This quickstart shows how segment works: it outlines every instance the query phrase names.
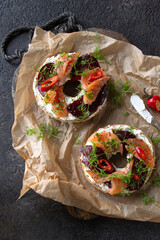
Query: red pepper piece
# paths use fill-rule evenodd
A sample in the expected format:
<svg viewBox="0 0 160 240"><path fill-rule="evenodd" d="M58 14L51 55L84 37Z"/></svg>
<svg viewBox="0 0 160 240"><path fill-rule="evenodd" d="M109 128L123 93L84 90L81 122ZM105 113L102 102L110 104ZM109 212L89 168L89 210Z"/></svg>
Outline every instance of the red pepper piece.
<svg viewBox="0 0 160 240"><path fill-rule="evenodd" d="M101 70L97 70L90 76L89 81L89 82L93 82L93 81L102 77L102 71Z"/></svg>
<svg viewBox="0 0 160 240"><path fill-rule="evenodd" d="M104 169L108 170L106 171L110 173L114 171L113 166L109 163L110 162L105 159L99 159L98 162L98 166L103 169Z"/></svg>
<svg viewBox="0 0 160 240"><path fill-rule="evenodd" d="M145 158L147 157L145 152L139 147L135 147L137 148L135 149L139 157L143 159L147 159Z"/></svg>
<svg viewBox="0 0 160 240"><path fill-rule="evenodd" d="M133 177L135 180L139 180L139 176L135 173L134 172Z"/></svg>
<svg viewBox="0 0 160 240"><path fill-rule="evenodd" d="M48 91L58 80L58 75L56 75L48 79L41 84L41 91Z"/></svg>
<svg viewBox="0 0 160 240"><path fill-rule="evenodd" d="M159 113L160 113L160 97L157 95L154 96L148 100L147 101L147 105L151 108Z"/></svg>
<svg viewBox="0 0 160 240"><path fill-rule="evenodd" d="M144 93L148 96L147 105L151 108L159 113L160 113L160 96L156 95L155 96L151 95L149 95L146 91L144 87Z"/></svg>

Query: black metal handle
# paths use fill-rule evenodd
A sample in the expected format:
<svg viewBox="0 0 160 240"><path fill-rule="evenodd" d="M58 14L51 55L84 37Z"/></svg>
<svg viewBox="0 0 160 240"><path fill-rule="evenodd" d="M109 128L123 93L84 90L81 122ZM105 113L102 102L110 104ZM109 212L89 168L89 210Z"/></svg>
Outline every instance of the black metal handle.
<svg viewBox="0 0 160 240"><path fill-rule="evenodd" d="M79 24L76 23L76 20L74 15L70 12L67 12L63 13L57 17L51 20L44 25L40 26L41 28L45 30L49 30L53 28L58 32L69 32L82 31L83 29L83 27ZM27 49L18 50L18 49L15 50L15 54L11 55L8 55L7 52L7 48L9 44L13 39L15 37L23 33L28 32L29 32L29 40L31 41L33 35L34 29L33 27L21 27L16 29L15 29L8 33L5 37L2 42L1 48L2 54L6 60L13 64L18 64L21 62L23 55L27 50Z"/></svg>

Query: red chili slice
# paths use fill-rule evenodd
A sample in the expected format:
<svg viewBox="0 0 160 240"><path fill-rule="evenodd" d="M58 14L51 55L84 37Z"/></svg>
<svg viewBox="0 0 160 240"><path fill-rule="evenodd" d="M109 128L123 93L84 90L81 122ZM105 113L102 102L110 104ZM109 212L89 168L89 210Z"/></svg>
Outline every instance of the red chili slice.
<svg viewBox="0 0 160 240"><path fill-rule="evenodd" d="M133 177L135 180L139 180L139 176L138 175L134 173L133 176Z"/></svg>
<svg viewBox="0 0 160 240"><path fill-rule="evenodd" d="M106 171L110 173L114 171L113 166L105 159L99 159L98 162L98 166L103 169L104 169L108 170Z"/></svg>
<svg viewBox="0 0 160 240"><path fill-rule="evenodd" d="M41 91L48 91L58 80L58 75L54 76L48 79L41 84Z"/></svg>
<svg viewBox="0 0 160 240"><path fill-rule="evenodd" d="M102 71L100 70L95 71L91 76L90 75L89 82L93 82L93 81L102 77Z"/></svg>
<svg viewBox="0 0 160 240"><path fill-rule="evenodd" d="M145 158L147 157L145 152L139 147L136 147L136 151L139 157L143 159L147 159Z"/></svg>

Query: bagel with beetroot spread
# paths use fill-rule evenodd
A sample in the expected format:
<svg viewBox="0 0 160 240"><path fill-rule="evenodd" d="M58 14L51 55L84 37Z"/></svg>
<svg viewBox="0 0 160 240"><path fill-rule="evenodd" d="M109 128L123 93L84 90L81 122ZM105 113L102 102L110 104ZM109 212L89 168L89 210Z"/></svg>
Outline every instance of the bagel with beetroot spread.
<svg viewBox="0 0 160 240"><path fill-rule="evenodd" d="M141 189L145 185L149 178L152 172L153 168L155 164L155 152L154 147L150 139L140 130L131 126L125 125L119 124L121 125L110 125L104 128L101 128L90 136L85 145L81 150L81 163L83 171L87 180L95 187L99 190L105 193L112 195L118 194L125 195L129 195L134 192ZM119 166L122 160L126 159L125 160L125 165L120 167L120 166L116 167L116 161Z"/></svg>
<svg viewBox="0 0 160 240"><path fill-rule="evenodd" d="M36 100L38 104L49 116L53 117L58 120L62 121L71 122L82 122L88 120L98 114L102 109L105 105L107 97L107 90L106 83L109 78L100 66L96 58L88 54L81 56L79 52L75 53L66 53L64 52L54 56L46 59L42 66L39 68L33 82L33 89Z"/></svg>

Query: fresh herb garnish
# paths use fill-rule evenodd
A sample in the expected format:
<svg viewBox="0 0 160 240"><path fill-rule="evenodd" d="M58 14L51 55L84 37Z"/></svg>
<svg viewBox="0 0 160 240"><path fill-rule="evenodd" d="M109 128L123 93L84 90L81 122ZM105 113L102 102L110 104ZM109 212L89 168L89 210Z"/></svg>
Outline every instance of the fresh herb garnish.
<svg viewBox="0 0 160 240"><path fill-rule="evenodd" d="M55 70L55 64L51 63L49 63L41 67L40 68L36 66L34 69L35 71L39 72L39 81L42 82L45 80L46 80L58 74L57 73ZM49 65L48 67L46 66Z"/></svg>
<svg viewBox="0 0 160 240"><path fill-rule="evenodd" d="M26 129L25 129L28 136L30 136L36 134L37 138L38 141L40 138L44 138L44 134L46 130L46 124L45 123L41 123L39 127L35 128L32 128L26 127Z"/></svg>
<svg viewBox="0 0 160 240"><path fill-rule="evenodd" d="M131 169L130 172L129 170L127 174L122 172L123 173L116 175L118 174L114 173L110 174L108 178L111 179L117 178L121 179L123 183L129 184L133 175Z"/></svg>
<svg viewBox="0 0 160 240"><path fill-rule="evenodd" d="M156 175L153 179L149 184L151 186L153 186L160 187L160 175Z"/></svg>
<svg viewBox="0 0 160 240"><path fill-rule="evenodd" d="M36 128L32 128L26 127L25 129L26 133L28 136L35 135L36 135L38 141L40 138L44 138L45 136L45 134L51 135L53 137L58 138L58 134L61 133L65 134L64 133L64 132L53 126L49 124L48 126L46 123L40 123L38 127Z"/></svg>
<svg viewBox="0 0 160 240"><path fill-rule="evenodd" d="M48 126L47 133L53 137L58 138L58 134L60 133L64 133L63 134L65 133L61 130L58 130L60 129L53 127L55 126L49 125Z"/></svg>
<svg viewBox="0 0 160 240"><path fill-rule="evenodd" d="M99 50L100 50L100 46L96 45L98 46L95 46L95 48L93 54L94 57L99 60L103 60L111 65L113 64L105 58L103 54L101 54Z"/></svg>
<svg viewBox="0 0 160 240"><path fill-rule="evenodd" d="M94 57L98 60L103 60L111 65L113 64L105 58L103 54L100 53L100 46L98 44L100 38L101 38L99 34L97 32L94 34L95 40L95 48L93 54Z"/></svg>
<svg viewBox="0 0 160 240"><path fill-rule="evenodd" d="M94 134L96 135L98 142L100 142L102 135L101 135L98 133Z"/></svg>
<svg viewBox="0 0 160 240"><path fill-rule="evenodd" d="M86 156L88 160L89 165L93 172L96 172L98 176L100 176L102 178L107 176L108 174L106 173L106 169L101 169L98 165L99 160L98 162L98 160L102 154L97 154L97 149L94 143L92 145L92 150L90 154L88 155L87 153Z"/></svg>
<svg viewBox="0 0 160 240"><path fill-rule="evenodd" d="M78 93L77 96L81 90L81 82L76 88L76 89Z"/></svg>
<svg viewBox="0 0 160 240"><path fill-rule="evenodd" d="M84 102L83 100L82 102L78 107L78 109L81 113L82 111L82 116L77 117L80 119L85 119L90 116L89 106L87 106Z"/></svg>
<svg viewBox="0 0 160 240"><path fill-rule="evenodd" d="M109 81L107 82L108 96L109 96L108 99L111 99L112 103L116 106L114 107L120 107L122 102L123 102L124 98L123 100L124 96L128 93L132 93L130 83L132 82L130 81L123 82L120 78L119 80L115 80L113 83L113 81Z"/></svg>
<svg viewBox="0 0 160 240"><path fill-rule="evenodd" d="M74 74L77 76L81 76L85 77L88 71L90 71L90 67L88 69L85 69L85 68L81 70L79 70L75 67L77 67L77 64L76 61L73 67L74 67ZM85 65L84 66L88 64L90 66L91 63L89 60L82 60L81 63L81 65ZM71 74L72 76L72 71Z"/></svg>
<svg viewBox="0 0 160 240"><path fill-rule="evenodd" d="M141 194L142 200L145 205L147 205L150 201L150 203L154 203L156 206L157 204L156 203L159 203L157 202L156 201L154 196L150 197L148 197L148 193L147 193L144 191L142 191Z"/></svg>
<svg viewBox="0 0 160 240"><path fill-rule="evenodd" d="M160 143L160 133L159 131L159 136L156 138L152 138L151 136L151 140L154 145L158 143Z"/></svg>
<svg viewBox="0 0 160 240"><path fill-rule="evenodd" d="M84 93L89 99L91 99L95 96L94 95L92 91L87 92L86 89Z"/></svg>
<svg viewBox="0 0 160 240"><path fill-rule="evenodd" d="M130 114L127 112L126 112L122 115L125 117L126 117Z"/></svg>
<svg viewBox="0 0 160 240"><path fill-rule="evenodd" d="M101 37L100 36L96 31L94 36L96 39L96 41L94 42L98 43L98 41Z"/></svg>
<svg viewBox="0 0 160 240"><path fill-rule="evenodd" d="M74 133L73 137L73 141L76 145L80 145L81 144L81 140L79 138L79 133Z"/></svg>
<svg viewBox="0 0 160 240"><path fill-rule="evenodd" d="M143 203L146 205L149 203L151 203L156 204L154 205L160 208L160 201L156 201L155 197L153 196L148 197L148 193L147 192L143 190L142 192L141 190L141 195ZM147 184L150 186L160 187L160 175L156 175L150 183Z"/></svg>
<svg viewBox="0 0 160 240"><path fill-rule="evenodd" d="M134 125L130 125L129 129L127 130L130 131L133 135Z"/></svg>

